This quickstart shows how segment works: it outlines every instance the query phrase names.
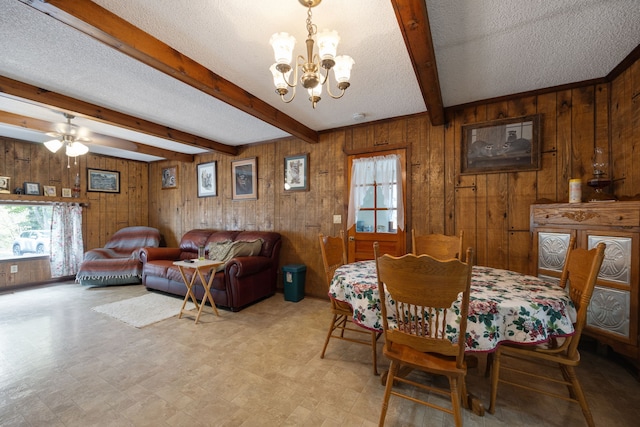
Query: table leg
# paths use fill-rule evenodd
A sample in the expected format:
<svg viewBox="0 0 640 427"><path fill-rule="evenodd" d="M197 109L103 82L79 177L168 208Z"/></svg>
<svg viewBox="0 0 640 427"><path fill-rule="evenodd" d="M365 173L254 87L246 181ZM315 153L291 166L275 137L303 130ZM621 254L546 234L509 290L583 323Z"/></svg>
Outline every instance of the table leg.
<svg viewBox="0 0 640 427"><path fill-rule="evenodd" d="M196 308L200 310L200 308L194 293L193 294L192 288L195 281L195 273L192 277L190 281L187 279L182 266L178 266L181 275L184 283L187 288L187 292L185 295L178 318L181 318L189 298L191 298L194 303Z"/></svg>
<svg viewBox="0 0 640 427"><path fill-rule="evenodd" d="M464 393L462 405L467 409L470 409L475 414L479 416L484 416L485 410L483 403L476 396L469 392L466 386L466 378L465 383L463 390ZM477 368L479 364L477 356L468 354L464 356L468 368Z"/></svg>
<svg viewBox="0 0 640 427"><path fill-rule="evenodd" d="M196 318L195 323L197 324L198 321L203 309L206 304L207 299L209 299L213 310L216 316L219 316L216 305L210 292L210 288L214 277L214 273L213 271L208 282L204 278L202 274L201 269L196 268L196 274L195 273L194 278L197 274L199 276L205 292L200 304Z"/></svg>

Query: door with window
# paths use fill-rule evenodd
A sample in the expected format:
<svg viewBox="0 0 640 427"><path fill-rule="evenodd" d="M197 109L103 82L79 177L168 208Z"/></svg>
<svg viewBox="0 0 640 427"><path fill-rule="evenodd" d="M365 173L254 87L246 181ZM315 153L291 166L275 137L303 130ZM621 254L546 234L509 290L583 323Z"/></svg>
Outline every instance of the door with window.
<svg viewBox="0 0 640 427"><path fill-rule="evenodd" d="M401 149L365 154L348 156L348 188L350 189L347 226L348 230L348 262L352 262L374 258L373 243L379 242L381 253L387 253L396 256L400 256L406 253L405 211L406 201L406 151Z"/></svg>

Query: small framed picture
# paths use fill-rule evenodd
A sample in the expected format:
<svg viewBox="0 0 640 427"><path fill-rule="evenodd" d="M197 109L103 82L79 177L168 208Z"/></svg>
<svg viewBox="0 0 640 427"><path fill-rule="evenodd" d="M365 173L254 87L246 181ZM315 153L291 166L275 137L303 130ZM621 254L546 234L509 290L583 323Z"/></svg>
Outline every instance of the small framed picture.
<svg viewBox="0 0 640 427"><path fill-rule="evenodd" d="M232 200L246 200L257 199L257 160L254 156L254 158L235 161L232 162Z"/></svg>
<svg viewBox="0 0 640 427"><path fill-rule="evenodd" d="M217 196L217 162L213 160L213 162L198 164L197 169L198 197L212 197Z"/></svg>
<svg viewBox="0 0 640 427"><path fill-rule="evenodd" d="M174 166L168 167L162 169L162 189L172 189L177 188L178 178L178 165Z"/></svg>
<svg viewBox="0 0 640 427"><path fill-rule="evenodd" d="M9 187L9 183L10 177L2 176L0 176L0 193L10 193Z"/></svg>
<svg viewBox="0 0 640 427"><path fill-rule="evenodd" d="M93 192L120 193L120 172L116 171L92 169L87 169L87 177L88 175L87 184L87 191Z"/></svg>
<svg viewBox="0 0 640 427"><path fill-rule="evenodd" d="M23 185L25 195L41 195L40 185L39 183L29 182L24 182L24 187Z"/></svg>
<svg viewBox="0 0 640 427"><path fill-rule="evenodd" d="M71 197L71 189L69 188L62 188L62 197Z"/></svg>
<svg viewBox="0 0 640 427"><path fill-rule="evenodd" d="M284 162L284 187L285 191L305 191L309 190L309 154L302 154L300 155L285 157Z"/></svg>
<svg viewBox="0 0 640 427"><path fill-rule="evenodd" d="M44 196L51 197L56 197L57 195L55 186L44 185L43 188Z"/></svg>

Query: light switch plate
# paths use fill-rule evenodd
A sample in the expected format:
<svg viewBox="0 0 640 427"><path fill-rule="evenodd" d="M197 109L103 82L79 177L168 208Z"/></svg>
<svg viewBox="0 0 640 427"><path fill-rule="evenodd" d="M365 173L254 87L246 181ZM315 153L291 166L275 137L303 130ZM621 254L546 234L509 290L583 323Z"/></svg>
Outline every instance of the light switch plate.
<svg viewBox="0 0 640 427"><path fill-rule="evenodd" d="M10 273L17 273L18 271L18 265L11 265L10 268Z"/></svg>
<svg viewBox="0 0 640 427"><path fill-rule="evenodd" d="M333 215L333 223L336 224L341 224L341 215Z"/></svg>

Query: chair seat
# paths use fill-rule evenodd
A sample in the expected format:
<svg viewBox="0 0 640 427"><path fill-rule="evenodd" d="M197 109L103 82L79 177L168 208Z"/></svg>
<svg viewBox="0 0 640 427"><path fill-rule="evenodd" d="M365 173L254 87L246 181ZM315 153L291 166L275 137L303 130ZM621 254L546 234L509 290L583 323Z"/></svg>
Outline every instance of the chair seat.
<svg viewBox="0 0 640 427"><path fill-rule="evenodd" d="M534 358L538 360L542 359L550 362L559 363L570 366L578 366L580 362L580 354L577 349L573 355L574 356L570 356L564 351L556 351L544 347L534 346L520 346L509 344L502 344L498 350L501 353L509 356L523 358Z"/></svg>
<svg viewBox="0 0 640 427"><path fill-rule="evenodd" d="M383 354L390 359L398 360L402 365L429 372L439 375L450 375L455 372L462 376L466 375L466 364L461 368L456 367L456 357L452 356L447 356L435 353L423 353L416 350L411 347L402 344L394 343L390 348L386 343L383 347Z"/></svg>
<svg viewBox="0 0 640 427"><path fill-rule="evenodd" d="M342 301L334 300L332 298L332 310L335 314L339 315L343 315L352 316L353 314L353 308L347 303Z"/></svg>

